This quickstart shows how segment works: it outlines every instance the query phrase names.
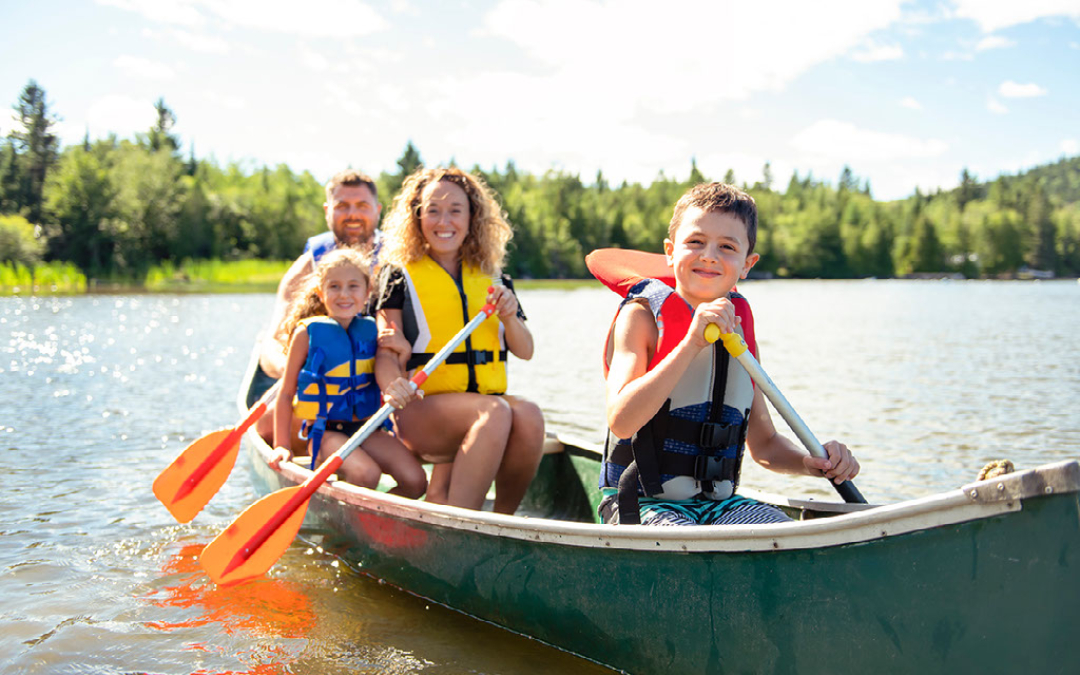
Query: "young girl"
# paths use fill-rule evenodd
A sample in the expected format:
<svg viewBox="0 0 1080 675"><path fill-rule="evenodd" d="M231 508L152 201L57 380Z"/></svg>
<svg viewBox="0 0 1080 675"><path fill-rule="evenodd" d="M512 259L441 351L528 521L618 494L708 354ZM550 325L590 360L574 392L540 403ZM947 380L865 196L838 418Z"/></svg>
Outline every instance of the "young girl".
<svg viewBox="0 0 1080 675"><path fill-rule="evenodd" d="M496 487L495 512L513 514L525 493L542 456L544 421L538 406L520 397L506 394L506 353L528 360L533 355L533 340L508 278L499 273L512 231L489 188L479 178L456 169L420 169L406 180L385 224L381 262L387 264L377 315L382 331L401 330L408 343L399 355L388 348L381 350L376 365L380 383L389 381L422 365L489 301L499 315L484 322L423 386L426 396L394 414L398 433L404 444L418 456L435 463L427 500L479 510L493 479Z"/></svg>
<svg viewBox="0 0 1080 675"><path fill-rule="evenodd" d="M288 446L294 416L303 419L313 463L320 464L343 446L346 442L380 406L379 390L374 378L374 362L377 351L378 333L375 320L361 314L367 303L369 284L367 259L355 249L341 248L327 254L295 303L283 325L283 330L291 334L279 401L292 401L292 406L277 405L274 414L274 444L279 452L270 464L275 467L292 456ZM383 472L390 474L398 484L390 493L412 498L420 497L426 490L426 475L417 459L399 441L381 428L367 438L360 447L346 458L340 469L341 478L355 485L368 488L376 487ZM412 397L411 387L402 377L386 386L386 399L399 408Z"/></svg>

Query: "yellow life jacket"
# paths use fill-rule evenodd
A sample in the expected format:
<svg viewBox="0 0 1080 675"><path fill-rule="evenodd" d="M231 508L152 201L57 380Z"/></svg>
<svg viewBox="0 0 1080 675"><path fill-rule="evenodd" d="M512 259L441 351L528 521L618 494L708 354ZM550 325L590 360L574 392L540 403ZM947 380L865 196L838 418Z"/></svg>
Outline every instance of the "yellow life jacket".
<svg viewBox="0 0 1080 675"><path fill-rule="evenodd" d="M428 255L403 269L406 286L406 301L403 308L405 337L412 343L413 353L407 365L409 370L421 367L457 334L484 306L492 280L477 268L463 263L460 280L456 280ZM426 394L457 392L476 392L484 394L501 394L506 392L506 351L502 324L495 315L482 323L427 380L422 388Z"/></svg>

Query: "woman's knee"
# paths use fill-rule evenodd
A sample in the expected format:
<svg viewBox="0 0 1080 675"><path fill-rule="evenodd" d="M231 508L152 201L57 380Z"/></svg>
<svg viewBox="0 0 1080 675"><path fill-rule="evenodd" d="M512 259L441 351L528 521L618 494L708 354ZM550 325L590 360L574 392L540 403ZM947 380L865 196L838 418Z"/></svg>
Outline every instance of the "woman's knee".
<svg viewBox="0 0 1080 675"><path fill-rule="evenodd" d="M514 420L514 413L509 403L501 397L497 396L484 396L478 400L477 407L477 412L481 422L490 425L504 427L508 434Z"/></svg>
<svg viewBox="0 0 1080 675"><path fill-rule="evenodd" d="M524 435L530 438L543 439L545 424L542 412L539 406L533 402L521 399L517 399L512 407L514 433Z"/></svg>

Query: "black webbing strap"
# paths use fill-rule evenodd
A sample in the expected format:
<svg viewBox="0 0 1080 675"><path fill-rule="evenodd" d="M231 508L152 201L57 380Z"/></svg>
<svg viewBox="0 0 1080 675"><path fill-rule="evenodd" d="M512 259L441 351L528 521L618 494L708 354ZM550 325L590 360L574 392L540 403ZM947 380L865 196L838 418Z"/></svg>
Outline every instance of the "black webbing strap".
<svg viewBox="0 0 1080 675"><path fill-rule="evenodd" d="M496 353L491 350L472 350L474 351L452 352L445 361L446 364L465 364L473 366L496 362L505 362L507 357L507 350L499 350L498 355L498 361L494 358ZM412 370L424 366L434 357L434 353L412 353L408 360L406 370Z"/></svg>
<svg viewBox="0 0 1080 675"><path fill-rule="evenodd" d="M734 480L737 474L739 458L704 455L695 455L661 450L659 454L658 470L661 475L689 476L701 481L713 481ZM607 461L626 466L634 462L634 455L629 445L623 444L614 446L609 452Z"/></svg>

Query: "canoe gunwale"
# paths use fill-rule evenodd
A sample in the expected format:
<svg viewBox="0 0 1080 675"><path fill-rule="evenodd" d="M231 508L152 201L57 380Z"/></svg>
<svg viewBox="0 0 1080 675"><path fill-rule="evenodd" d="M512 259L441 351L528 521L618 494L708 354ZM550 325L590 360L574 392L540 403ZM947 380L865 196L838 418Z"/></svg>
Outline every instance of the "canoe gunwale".
<svg viewBox="0 0 1080 675"><path fill-rule="evenodd" d="M645 526L611 526L502 515L416 501L336 481L326 483L318 493L349 508L360 509L399 519L446 528L544 543L584 547L636 550L739 552L809 549L860 543L887 537L1021 511L1023 500L1044 497L1049 486L1053 495L1080 490L1080 463L1065 461L973 484L939 494L815 520L762 525L705 526L690 528L660 528ZM293 463L282 463L281 478L298 485L313 473ZM248 439L262 463L269 461L270 448L251 430Z"/></svg>
<svg viewBox="0 0 1080 675"><path fill-rule="evenodd" d="M363 510L406 521L500 537L579 547L680 552L755 552L821 548L861 543L898 535L1002 515L1022 509L1023 500L1080 491L1080 462L1069 460L978 482L929 496L881 506L850 505L778 498L757 493L753 495L780 505L839 512L831 517L785 523L754 525L703 526L688 528L661 528L637 525L614 526L505 515L427 503L355 486L341 481L327 481L316 494L354 510ZM267 464L272 450L253 428L245 434L252 450L252 460ZM311 471L289 461L281 464L280 477L290 484L300 484L312 475ZM595 455L599 448L562 441L569 454ZM237 403L246 410L247 391L243 387ZM249 376L257 365L257 357L253 357Z"/></svg>

